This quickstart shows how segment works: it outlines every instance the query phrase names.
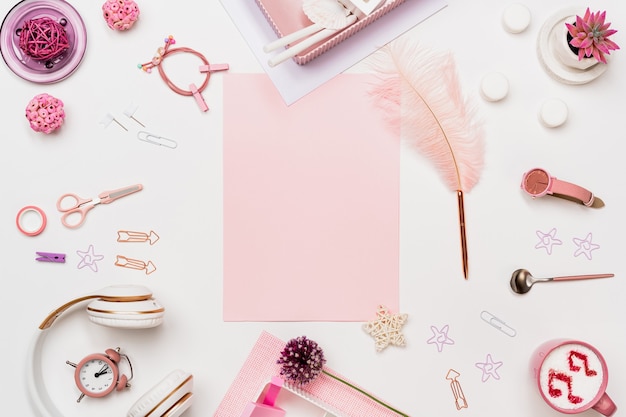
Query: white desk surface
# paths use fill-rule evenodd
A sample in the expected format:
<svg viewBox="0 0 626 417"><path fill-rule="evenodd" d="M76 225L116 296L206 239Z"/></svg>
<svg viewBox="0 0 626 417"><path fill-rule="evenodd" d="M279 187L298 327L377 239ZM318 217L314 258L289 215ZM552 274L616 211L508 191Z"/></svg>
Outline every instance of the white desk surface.
<svg viewBox="0 0 626 417"><path fill-rule="evenodd" d="M4 63L0 65L1 117L4 133L0 164L3 192L0 220L3 256L0 269L5 288L0 294L5 403L22 415L32 415L25 386L26 349L38 324L52 309L77 296L114 283L147 284L167 309L166 324L152 331L131 333L94 326L77 310L58 322L44 349L46 382L57 406L65 416L121 416L138 397L171 370L179 367L195 374L195 402L188 417L212 415L263 329L285 340L304 334L324 346L329 365L412 416L557 416L538 397L527 367L532 350L546 340L559 337L579 338L597 346L608 361L610 373L608 392L619 407L626 407L626 340L623 323L626 313L623 250L626 175L622 156L626 57L622 51L613 52L607 73L588 85L570 86L555 81L542 70L536 55L536 38L543 21L570 1L525 1L532 13L531 26L516 36L504 31L499 21L507 2L449 0L449 6L408 33L433 49L454 52L464 92L475 96L486 125L486 166L480 182L466 197L471 279L464 281L461 274L455 198L421 157L403 149L401 163L400 264L401 312L410 315L404 331L408 346L375 353L373 340L361 330L361 323L313 322L262 323L226 323L222 321L222 144L221 77L215 76L204 95L211 110L202 115L191 98L174 95L155 74L149 76L134 68L137 63L149 60L165 35L173 34L180 45L202 50L213 61L229 62L232 73L257 73L263 71L218 0L169 2L152 0L140 2L141 20L128 34L109 31L100 15L100 2L73 2L87 24L89 41L84 62L70 78L53 85L39 85L18 79ZM64 360L76 361L88 353L119 345L131 353L136 371L133 389L98 400L89 398L77 405L71 371ZM68 230L60 224L54 203L63 192L96 193L115 185L143 183L140 205L132 196L115 204L124 207L124 218L93 213L79 230ZM518 189L523 172L540 165L559 177L588 187L607 203L598 211L553 198L532 201ZM33 96L45 91L64 100L68 117L61 134L48 137L32 132L24 119L24 106ZM526 268L538 276L614 272L615 279L539 285L523 297L512 293L508 282L513 269ZM97 123L108 111L121 119L130 101L140 106L135 116L156 133L179 141L175 151L145 145L134 138L138 126L126 121L130 134L112 124L105 129ZM76 268L76 255L66 265L35 262L35 251L74 253L91 245L106 258L97 271ZM48 227L35 239L20 234L14 225L17 210L32 203L48 212ZM491 103L478 99L479 80L490 71L500 71L510 80L510 94L503 102ZM567 102L571 114L564 127L544 129L536 119L540 103L553 96ZM589 4L593 10L607 10L608 18L619 31L613 39L626 48L626 6L621 1L595 0ZM162 239L155 246L142 245L126 250L116 242L116 231L122 228L157 231ZM113 266L113 259L123 251L139 259L153 259L159 270L151 276ZM450 367L457 370L469 407L457 412L445 375ZM550 254L535 248L537 230L547 232L554 227L563 243ZM488 354L501 363L499 377L482 382L476 363L485 361ZM431 327L447 326L453 343L439 352L427 340L432 336ZM480 320L485 309L516 329L517 335L511 338ZM575 255L574 238L584 238L589 232L598 246L591 259ZM0 12L7 12L12 6L6 1Z"/></svg>

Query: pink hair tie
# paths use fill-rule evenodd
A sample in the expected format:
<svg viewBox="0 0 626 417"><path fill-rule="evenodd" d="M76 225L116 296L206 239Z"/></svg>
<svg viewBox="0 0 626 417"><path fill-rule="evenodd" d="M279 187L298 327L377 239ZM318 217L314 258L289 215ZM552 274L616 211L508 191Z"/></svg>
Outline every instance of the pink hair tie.
<svg viewBox="0 0 626 417"><path fill-rule="evenodd" d="M138 68L148 73L152 73L152 68L157 67L160 76L167 86L173 91L180 95L187 96L193 96L202 111L204 112L208 111L208 107L201 93L208 85L211 73L218 71L229 70L229 64L210 64L204 55L193 49L186 47L170 48L170 46L177 43L171 35L164 39L165 46L158 48L156 53L150 62L138 65ZM169 56L176 53L184 53L192 54L198 57L203 63L199 68L200 72L205 74L205 78L202 84L197 88L194 83L190 84L189 90L185 90L175 85L166 74L161 64L164 59Z"/></svg>
<svg viewBox="0 0 626 417"><path fill-rule="evenodd" d="M36 96L29 102L25 110L25 115L29 122L30 126L34 131L48 134L61 127L64 121L65 115L62 101L48 94L44 93Z"/></svg>

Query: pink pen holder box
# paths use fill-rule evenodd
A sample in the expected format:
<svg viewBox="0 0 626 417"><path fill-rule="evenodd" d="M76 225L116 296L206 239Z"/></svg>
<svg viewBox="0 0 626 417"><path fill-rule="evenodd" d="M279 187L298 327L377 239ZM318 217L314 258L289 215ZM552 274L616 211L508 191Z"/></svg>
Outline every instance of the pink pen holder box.
<svg viewBox="0 0 626 417"><path fill-rule="evenodd" d="M312 23L306 16L302 10L301 1L285 0L255 0L270 25L278 37L282 37L287 34L295 32L308 26ZM404 2L406 0L387 0L384 4L370 14L365 17L357 19L355 23L336 33L335 35L312 46L293 57L294 62L300 65L304 65L336 46L359 31L377 20Z"/></svg>
<svg viewBox="0 0 626 417"><path fill-rule="evenodd" d="M374 400L372 394L362 394L368 392L359 387L362 392L356 391L357 384L326 366L327 371L348 381L352 386L347 385L325 374L319 375L315 380L300 388L284 385L277 396L271 395L275 402L267 401L267 393L273 380L280 372L280 368L276 363L277 356L285 346L285 342L264 330L261 334L212 417L280 417L283 412L288 416L309 417L399 417L397 413L383 406Z"/></svg>

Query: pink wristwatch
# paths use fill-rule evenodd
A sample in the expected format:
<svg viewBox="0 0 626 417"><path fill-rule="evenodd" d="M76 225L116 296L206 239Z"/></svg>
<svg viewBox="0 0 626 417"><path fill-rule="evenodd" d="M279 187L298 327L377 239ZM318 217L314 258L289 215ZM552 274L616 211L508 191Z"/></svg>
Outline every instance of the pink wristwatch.
<svg viewBox="0 0 626 417"><path fill-rule="evenodd" d="M546 170L539 168L534 168L525 173L522 180L521 187L523 190L534 198L549 195L559 196L579 201L584 205L589 207L593 205L594 201L594 196L592 192L580 186L552 177Z"/></svg>

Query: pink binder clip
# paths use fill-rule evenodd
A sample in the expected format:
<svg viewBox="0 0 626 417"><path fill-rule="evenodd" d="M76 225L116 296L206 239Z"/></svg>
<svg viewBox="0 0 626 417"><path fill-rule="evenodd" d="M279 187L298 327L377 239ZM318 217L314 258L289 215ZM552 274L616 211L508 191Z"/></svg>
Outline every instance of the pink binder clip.
<svg viewBox="0 0 626 417"><path fill-rule="evenodd" d="M192 94L200 108L203 112L205 112L209 110L208 106L205 101L201 93L198 89L196 85L192 83L189 87Z"/></svg>
<svg viewBox="0 0 626 417"><path fill-rule="evenodd" d="M250 402L245 409L241 416L242 417L285 417L286 411L274 405L283 384L283 380L279 377L273 377L270 385L266 392L262 402Z"/></svg>

